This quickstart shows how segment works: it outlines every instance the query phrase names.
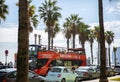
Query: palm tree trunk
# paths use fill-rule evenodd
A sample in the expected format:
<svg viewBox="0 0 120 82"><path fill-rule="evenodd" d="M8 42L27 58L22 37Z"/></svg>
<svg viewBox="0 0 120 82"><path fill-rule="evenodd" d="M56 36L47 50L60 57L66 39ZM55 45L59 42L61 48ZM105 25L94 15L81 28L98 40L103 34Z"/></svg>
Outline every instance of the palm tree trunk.
<svg viewBox="0 0 120 82"><path fill-rule="evenodd" d="M98 55L97 53L98 57L97 55L98 59L98 63L97 61L98 65L100 65L100 43L99 42L101 41L98 41Z"/></svg>
<svg viewBox="0 0 120 82"><path fill-rule="evenodd" d="M28 66L29 68L28 61L28 57L29 59L28 52L29 38L29 33L28 29L29 25L28 20L28 7L27 9L28 5L27 0L19 0L19 22L18 37L18 45L17 60L17 77L16 82L28 82L28 68L29 70Z"/></svg>
<svg viewBox="0 0 120 82"><path fill-rule="evenodd" d="M99 8L98 6L99 10L99 19L100 33L100 61L101 59L100 64L100 78L99 82L108 82L108 80L106 74L106 59L105 46L105 40L104 31L104 27L103 14L103 7L102 0L98 0L98 4Z"/></svg>
<svg viewBox="0 0 120 82"><path fill-rule="evenodd" d="M74 28L73 31L73 48L75 48L75 31L76 29L74 24L73 27Z"/></svg>
<svg viewBox="0 0 120 82"><path fill-rule="evenodd" d="M110 51L110 45L108 45L108 50L109 62L109 66L111 66L111 62Z"/></svg>
<svg viewBox="0 0 120 82"><path fill-rule="evenodd" d="M116 67L116 50L114 53L114 64Z"/></svg>
<svg viewBox="0 0 120 82"><path fill-rule="evenodd" d="M73 33L73 48L75 48L75 33Z"/></svg>
<svg viewBox="0 0 120 82"><path fill-rule="evenodd" d="M69 39L67 39L67 51L69 48Z"/></svg>
<svg viewBox="0 0 120 82"><path fill-rule="evenodd" d="M91 62L93 65L93 44L92 43L90 44L91 50L91 58L92 62Z"/></svg>
<svg viewBox="0 0 120 82"><path fill-rule="evenodd" d="M48 27L48 50L50 50L50 27Z"/></svg>
<svg viewBox="0 0 120 82"><path fill-rule="evenodd" d="M82 48L85 49L85 48L84 44L86 43L82 42L81 41ZM86 54L85 50L84 49L83 53Z"/></svg>
<svg viewBox="0 0 120 82"><path fill-rule="evenodd" d="M117 47L113 47L114 55L114 64L116 67L116 55Z"/></svg>
<svg viewBox="0 0 120 82"><path fill-rule="evenodd" d="M54 40L52 36L51 41L51 47L53 50L53 44Z"/></svg>

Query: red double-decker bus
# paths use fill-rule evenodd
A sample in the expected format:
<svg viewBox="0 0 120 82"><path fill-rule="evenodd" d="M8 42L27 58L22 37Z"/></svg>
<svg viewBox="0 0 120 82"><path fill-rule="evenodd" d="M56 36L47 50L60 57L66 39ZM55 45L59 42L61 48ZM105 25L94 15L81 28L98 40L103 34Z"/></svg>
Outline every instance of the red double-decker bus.
<svg viewBox="0 0 120 82"><path fill-rule="evenodd" d="M47 50L47 46L43 45L29 45L29 65L30 69L35 71L37 74L45 76L50 68L53 66L66 66L71 67L75 66L73 67L85 66L86 64L86 55L82 52L84 52L84 49L80 48L72 49L73 48L66 50L65 48L61 47L54 47L50 50Z"/></svg>

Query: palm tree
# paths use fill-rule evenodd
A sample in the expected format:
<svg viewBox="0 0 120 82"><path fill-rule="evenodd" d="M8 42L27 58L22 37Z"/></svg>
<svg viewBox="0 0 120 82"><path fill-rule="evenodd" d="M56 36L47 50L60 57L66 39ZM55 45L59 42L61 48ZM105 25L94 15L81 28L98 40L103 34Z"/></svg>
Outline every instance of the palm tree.
<svg viewBox="0 0 120 82"><path fill-rule="evenodd" d="M66 19L66 23L67 21L69 25L68 25L70 30L73 37L73 48L75 48L75 37L77 33L78 26L80 22L80 20L83 18L79 18L77 14L71 14L71 16L67 18Z"/></svg>
<svg viewBox="0 0 120 82"><path fill-rule="evenodd" d="M102 0L98 0L99 16L99 20L100 32L100 61L101 59L100 64L100 78L99 82L108 82L107 76L106 73L106 58L105 45L105 40L104 31L104 27L103 14L103 4Z"/></svg>
<svg viewBox="0 0 120 82"><path fill-rule="evenodd" d="M55 23L55 25L51 32L50 36L51 38L51 46L53 50L53 42L54 44L53 40L58 32L60 31L60 28L58 23Z"/></svg>
<svg viewBox="0 0 120 82"><path fill-rule="evenodd" d="M63 28L64 26L63 33L64 35L67 40L67 51L69 48L69 41L71 37L71 33L69 27L69 22L67 20L65 23L64 21Z"/></svg>
<svg viewBox="0 0 120 82"><path fill-rule="evenodd" d="M39 22L37 18L39 16L35 14L35 9L36 9L34 5L31 5L32 0L27 0L28 2L28 6L27 4L28 8L28 16L29 22L28 20L29 24L29 32L32 32L33 31L33 27L35 27L35 29L38 25L38 21ZM16 3L17 6L19 6L19 3Z"/></svg>
<svg viewBox="0 0 120 82"><path fill-rule="evenodd" d="M29 59L28 52L29 38L29 32L28 28L29 30L28 15L28 8L27 4L28 6L28 1L26 0L19 0L19 21L18 36L18 45L17 60L17 77L16 82L28 82L28 68L29 70L28 61L28 57Z"/></svg>
<svg viewBox="0 0 120 82"><path fill-rule="evenodd" d="M97 58L98 58L97 61L99 62L97 62L99 66L100 62L100 26L94 26L94 31L95 37L98 43L98 49Z"/></svg>
<svg viewBox="0 0 120 82"><path fill-rule="evenodd" d="M111 44L114 40L114 33L111 31L106 31L105 34L105 39L108 44L108 52L109 62L109 66L111 66L111 62L110 51L110 46Z"/></svg>
<svg viewBox="0 0 120 82"><path fill-rule="evenodd" d="M90 32L89 28L88 30L89 26L82 22L79 24L78 32L79 34L79 42L81 43L83 50L85 47L85 43L88 39L88 35ZM84 52L85 52L85 51L84 50Z"/></svg>
<svg viewBox="0 0 120 82"><path fill-rule="evenodd" d="M114 57L114 66L116 66L116 55L117 47L113 47Z"/></svg>
<svg viewBox="0 0 120 82"><path fill-rule="evenodd" d="M95 37L93 30L90 30L90 34L88 34L88 41L90 42L91 54L91 58L92 62L91 62L93 65L93 45Z"/></svg>
<svg viewBox="0 0 120 82"><path fill-rule="evenodd" d="M1 20L5 20L6 18L6 16L4 15L8 14L8 7L5 3L5 0L0 0L0 22L1 24Z"/></svg>
<svg viewBox="0 0 120 82"><path fill-rule="evenodd" d="M34 5L30 5L30 4L32 1L33 0L28 0L28 12L29 24L29 32L32 32L33 31L33 27L37 28L36 27L38 26L38 22L39 22L37 18L39 16L35 14L35 9L36 9Z"/></svg>
<svg viewBox="0 0 120 82"><path fill-rule="evenodd" d="M50 38L51 30L54 26L56 22L57 20L58 22L58 20L61 16L62 15L58 12L61 8L57 6L56 5L57 1L53 0L55 1L49 0L47 1L45 0L45 2L41 4L43 5L39 7L40 17L41 18L45 21L44 22L46 25L48 29L48 50L50 50Z"/></svg>

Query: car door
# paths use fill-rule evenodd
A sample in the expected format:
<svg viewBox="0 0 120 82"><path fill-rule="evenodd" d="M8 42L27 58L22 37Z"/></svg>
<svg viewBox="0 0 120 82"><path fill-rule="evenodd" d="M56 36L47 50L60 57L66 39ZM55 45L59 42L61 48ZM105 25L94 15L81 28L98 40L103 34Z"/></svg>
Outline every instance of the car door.
<svg viewBox="0 0 120 82"><path fill-rule="evenodd" d="M76 73L73 71L69 69L68 70L68 71L70 82L74 82L76 77Z"/></svg>
<svg viewBox="0 0 120 82"><path fill-rule="evenodd" d="M69 72L67 68L64 68L63 73L62 74L64 78L65 76L66 81L69 82L71 78L69 77L71 77Z"/></svg>
<svg viewBox="0 0 120 82"><path fill-rule="evenodd" d="M89 72L90 76L91 79L95 77L95 74L93 69L91 68L89 68Z"/></svg>
<svg viewBox="0 0 120 82"><path fill-rule="evenodd" d="M37 75L29 71L28 78L29 78L29 82L40 82L40 81L37 77L36 79Z"/></svg>
<svg viewBox="0 0 120 82"><path fill-rule="evenodd" d="M16 82L16 78L17 72L16 71L9 73L7 76L7 82Z"/></svg>
<svg viewBox="0 0 120 82"><path fill-rule="evenodd" d="M98 76L98 74L96 70L92 68L90 69L92 77L93 78L97 78Z"/></svg>

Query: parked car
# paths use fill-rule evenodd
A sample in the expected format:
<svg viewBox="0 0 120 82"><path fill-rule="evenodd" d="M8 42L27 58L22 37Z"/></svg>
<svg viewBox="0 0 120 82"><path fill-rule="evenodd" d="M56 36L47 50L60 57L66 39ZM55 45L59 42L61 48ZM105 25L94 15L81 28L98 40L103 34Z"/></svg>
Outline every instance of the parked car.
<svg viewBox="0 0 120 82"><path fill-rule="evenodd" d="M120 66L115 66L114 69L117 74L120 74Z"/></svg>
<svg viewBox="0 0 120 82"><path fill-rule="evenodd" d="M106 67L106 70L107 76L114 76L116 74L114 69L111 67Z"/></svg>
<svg viewBox="0 0 120 82"><path fill-rule="evenodd" d="M55 66L51 68L48 73L46 77L46 81L49 82L78 82L78 75L73 71L69 68L62 66Z"/></svg>
<svg viewBox="0 0 120 82"><path fill-rule="evenodd" d="M75 71L78 75L81 80L84 79L89 79L98 78L100 75L100 73L96 71L97 70L92 67L88 66L81 66L76 69L75 70Z"/></svg>
<svg viewBox="0 0 120 82"><path fill-rule="evenodd" d="M17 70L14 68L8 68L4 69L1 69L0 72L0 82L16 82L16 80ZM29 82L45 82L45 78L36 74L35 72L31 71L30 70L28 74Z"/></svg>
<svg viewBox="0 0 120 82"><path fill-rule="evenodd" d="M0 69L11 68L12 68L12 67L4 65L0 65Z"/></svg>
<svg viewBox="0 0 120 82"><path fill-rule="evenodd" d="M93 65L88 65L93 68L97 71L100 71L100 65L96 65L92 64Z"/></svg>

